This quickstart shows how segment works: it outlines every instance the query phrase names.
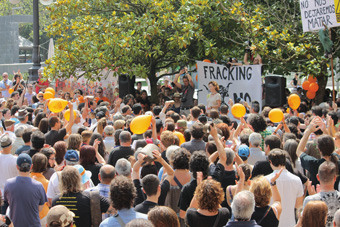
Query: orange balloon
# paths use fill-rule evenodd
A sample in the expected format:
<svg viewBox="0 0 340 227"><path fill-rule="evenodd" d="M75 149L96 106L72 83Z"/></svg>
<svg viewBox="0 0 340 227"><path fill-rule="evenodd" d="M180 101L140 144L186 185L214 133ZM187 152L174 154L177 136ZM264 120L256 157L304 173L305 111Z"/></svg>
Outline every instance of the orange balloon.
<svg viewBox="0 0 340 227"><path fill-rule="evenodd" d="M317 78L312 75L311 74L308 78L308 80L310 83L314 83L317 82Z"/></svg>
<svg viewBox="0 0 340 227"><path fill-rule="evenodd" d="M301 101L300 97L296 94L293 94L289 96L288 101L289 106L294 110L298 109L298 108L300 105Z"/></svg>
<svg viewBox="0 0 340 227"><path fill-rule="evenodd" d="M307 80L303 82L302 87L304 90L309 90L310 82Z"/></svg>
<svg viewBox="0 0 340 227"><path fill-rule="evenodd" d="M64 114L64 118L68 121L70 120L70 109L69 109L67 110L66 110ZM74 109L73 111L74 117L78 116L77 115L77 113Z"/></svg>
<svg viewBox="0 0 340 227"><path fill-rule="evenodd" d="M131 121L130 126L130 130L135 134L142 134L147 131L149 127L151 122L152 116L148 115L143 115L136 117Z"/></svg>
<svg viewBox="0 0 340 227"><path fill-rule="evenodd" d="M311 83L309 87L309 91L313 92L317 92L319 88L318 84L316 83Z"/></svg>
<svg viewBox="0 0 340 227"><path fill-rule="evenodd" d="M9 94L12 94L14 91L14 89L10 88L9 90Z"/></svg>
<svg viewBox="0 0 340 227"><path fill-rule="evenodd" d="M269 113L268 116L270 120L274 123L276 123L281 122L284 116L282 110L278 108L274 108L276 109L272 109Z"/></svg>
<svg viewBox="0 0 340 227"><path fill-rule="evenodd" d="M54 98L54 94L48 91L46 92L45 92L43 96L45 100L49 99Z"/></svg>
<svg viewBox="0 0 340 227"><path fill-rule="evenodd" d="M48 103L48 107L50 111L54 113L58 113L65 109L65 108L68 104L68 101L67 101L63 99L57 98L53 98L55 99L50 99L50 101Z"/></svg>
<svg viewBox="0 0 340 227"><path fill-rule="evenodd" d="M185 141L184 135L180 132L176 131L173 133L173 134L178 137L179 141L180 141L179 145L183 144Z"/></svg>
<svg viewBox="0 0 340 227"><path fill-rule="evenodd" d="M47 91L52 93L54 97L55 95L55 90L51 87L49 87L45 89L45 93Z"/></svg>
<svg viewBox="0 0 340 227"><path fill-rule="evenodd" d="M314 99L316 95L316 93L314 92L308 91L306 94L307 98L310 99Z"/></svg>
<svg viewBox="0 0 340 227"><path fill-rule="evenodd" d="M207 62L210 63L212 62L208 59L204 59L203 62Z"/></svg>
<svg viewBox="0 0 340 227"><path fill-rule="evenodd" d="M243 117L246 113L246 109L243 105L238 103L239 104L234 104L231 109L231 111L234 117L239 118Z"/></svg>

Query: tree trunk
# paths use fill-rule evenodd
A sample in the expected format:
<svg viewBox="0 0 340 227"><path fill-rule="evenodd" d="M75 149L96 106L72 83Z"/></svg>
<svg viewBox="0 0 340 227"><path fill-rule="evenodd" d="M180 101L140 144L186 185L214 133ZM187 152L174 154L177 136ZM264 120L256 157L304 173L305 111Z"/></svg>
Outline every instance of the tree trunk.
<svg viewBox="0 0 340 227"><path fill-rule="evenodd" d="M320 76L317 77L318 80L319 90L316 92L315 103L318 104L322 103L324 101L324 97L327 84L328 80L327 73L327 65L324 65L322 68Z"/></svg>
<svg viewBox="0 0 340 227"><path fill-rule="evenodd" d="M150 101L153 103L158 103L158 91L157 86L158 78L156 76L156 70L152 69L150 71L150 76L149 74L148 78L150 82L151 88L151 96Z"/></svg>

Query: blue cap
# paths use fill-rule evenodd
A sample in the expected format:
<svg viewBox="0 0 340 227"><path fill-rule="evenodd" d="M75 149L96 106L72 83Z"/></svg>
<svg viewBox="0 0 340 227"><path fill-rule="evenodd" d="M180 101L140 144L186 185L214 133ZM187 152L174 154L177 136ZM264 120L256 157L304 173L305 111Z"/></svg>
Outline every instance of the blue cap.
<svg viewBox="0 0 340 227"><path fill-rule="evenodd" d="M71 162L78 162L79 160L79 156L77 151L73 150L67 150L66 155L65 153L64 159Z"/></svg>
<svg viewBox="0 0 340 227"><path fill-rule="evenodd" d="M239 156L242 157L248 157L250 153L249 148L247 145L240 145L238 151Z"/></svg>
<svg viewBox="0 0 340 227"><path fill-rule="evenodd" d="M25 153L22 153L18 156L17 161L17 166L21 167L24 164L29 164L29 167L32 163L32 160L30 156L29 155Z"/></svg>

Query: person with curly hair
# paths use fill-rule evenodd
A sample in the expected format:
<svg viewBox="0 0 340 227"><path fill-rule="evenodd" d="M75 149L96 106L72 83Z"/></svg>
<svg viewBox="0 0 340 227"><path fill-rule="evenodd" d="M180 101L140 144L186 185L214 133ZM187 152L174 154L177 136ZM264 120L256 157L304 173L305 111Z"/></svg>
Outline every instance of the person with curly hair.
<svg viewBox="0 0 340 227"><path fill-rule="evenodd" d="M267 126L265 119L259 114L250 114L248 117L247 122L249 127L255 132L260 133L262 137L262 141L261 145L262 151L264 148L264 141L266 137L272 134L272 132L266 130Z"/></svg>
<svg viewBox="0 0 340 227"><path fill-rule="evenodd" d="M198 209L192 208L188 209L185 217L186 225L190 227L201 227L208 226L221 227L225 225L228 221L230 217L229 209L225 208L220 208L220 205L224 199L224 192L222 188L220 183L214 180L210 179L209 180L205 180L197 186L194 196L197 201L198 205Z"/></svg>
<svg viewBox="0 0 340 227"><path fill-rule="evenodd" d="M124 223L124 225L128 223L132 220L138 218L147 219L147 215L137 212L133 208L133 204L136 197L136 189L131 179L123 176L116 176L112 181L110 187L110 194L111 206L117 211L116 215L110 217L104 220L100 225L100 227L121 226L120 221Z"/></svg>

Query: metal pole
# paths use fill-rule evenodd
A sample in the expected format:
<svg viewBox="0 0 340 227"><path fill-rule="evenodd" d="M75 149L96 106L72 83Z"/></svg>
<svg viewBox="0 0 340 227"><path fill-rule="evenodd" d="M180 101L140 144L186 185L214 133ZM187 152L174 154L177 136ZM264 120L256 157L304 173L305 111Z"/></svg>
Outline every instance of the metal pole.
<svg viewBox="0 0 340 227"><path fill-rule="evenodd" d="M333 98L333 102L335 102L335 87L334 83L335 85L334 78L334 73L333 58L333 51L331 54L331 65L332 81L332 87L333 91L332 94ZM329 36L331 40L332 38L331 29L329 29Z"/></svg>
<svg viewBox="0 0 340 227"><path fill-rule="evenodd" d="M33 65L29 70L29 81L37 81L39 76L38 75L38 71L41 67L40 60L40 55L39 36L39 0L33 0L33 44L32 59Z"/></svg>

